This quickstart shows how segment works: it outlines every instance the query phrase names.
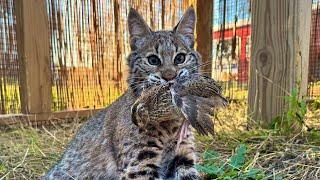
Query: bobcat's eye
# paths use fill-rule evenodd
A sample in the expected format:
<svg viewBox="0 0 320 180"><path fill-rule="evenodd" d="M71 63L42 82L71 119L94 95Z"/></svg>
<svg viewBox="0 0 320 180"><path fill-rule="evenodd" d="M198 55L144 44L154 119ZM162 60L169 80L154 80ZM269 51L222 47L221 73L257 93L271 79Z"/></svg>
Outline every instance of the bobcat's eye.
<svg viewBox="0 0 320 180"><path fill-rule="evenodd" d="M148 56L148 63L151 65L156 66L160 66L161 64L161 60L155 55L150 55L152 56Z"/></svg>
<svg viewBox="0 0 320 180"><path fill-rule="evenodd" d="M184 53L181 53L177 54L174 60L174 64L179 65L177 64L181 64L185 62L185 54Z"/></svg>

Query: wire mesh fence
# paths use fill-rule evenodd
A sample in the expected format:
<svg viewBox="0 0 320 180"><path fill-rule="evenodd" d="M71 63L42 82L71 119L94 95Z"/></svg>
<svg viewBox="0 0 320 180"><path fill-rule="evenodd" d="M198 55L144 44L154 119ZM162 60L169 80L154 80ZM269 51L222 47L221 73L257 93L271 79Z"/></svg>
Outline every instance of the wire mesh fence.
<svg viewBox="0 0 320 180"><path fill-rule="evenodd" d="M213 38L214 47L213 50L213 77L222 83L226 96L232 99L246 98L247 92L249 73L249 69L248 68L250 60L251 39L251 0L215 0L214 7ZM320 0L312 0L312 17L310 47L308 83L308 96L311 98L320 97Z"/></svg>
<svg viewBox="0 0 320 180"><path fill-rule="evenodd" d="M189 0L108 0L104 1L94 0L46 0L49 26L52 79L52 111L102 107L108 105L124 92L126 88L126 57L129 52L128 40L127 17L130 7L137 9L151 27L153 29L170 29L176 24L186 8L195 1ZM232 99L246 98L248 83L251 42L251 0L214 0L213 38L213 49L212 74L223 86L226 96ZM17 49L15 25L14 0L0 0L0 114L20 113L19 70L19 63L17 53ZM320 40L320 0L313 0L311 37L310 42L310 53L308 95L314 97L320 97Z"/></svg>
<svg viewBox="0 0 320 180"><path fill-rule="evenodd" d="M311 27L310 46L309 62L308 89L308 94L311 98L312 97L320 96L320 0L313 0L312 11Z"/></svg>
<svg viewBox="0 0 320 180"><path fill-rule="evenodd" d="M17 54L16 33L15 29L16 21L15 17L14 12L13 0L0 0L0 114L20 113L21 109L20 104L19 81L19 66Z"/></svg>
<svg viewBox="0 0 320 180"><path fill-rule="evenodd" d="M126 64L125 59L129 52L128 39L128 32L126 22L130 6L137 9L150 25L154 29L171 28L173 24L177 23L179 18L188 6L187 1L165 0L157 0L123 1L119 0L107 1L83 0L85 1L67 0L47 0L47 6L50 24L51 40L52 77L53 85L52 89L53 99L53 110L59 110L88 108L103 107L115 100L126 88Z"/></svg>
<svg viewBox="0 0 320 180"><path fill-rule="evenodd" d="M213 77L222 83L226 96L232 99L239 98L245 98L248 84L248 67L250 59L250 51L251 23L250 0L216 0L214 4L213 40L213 73Z"/></svg>

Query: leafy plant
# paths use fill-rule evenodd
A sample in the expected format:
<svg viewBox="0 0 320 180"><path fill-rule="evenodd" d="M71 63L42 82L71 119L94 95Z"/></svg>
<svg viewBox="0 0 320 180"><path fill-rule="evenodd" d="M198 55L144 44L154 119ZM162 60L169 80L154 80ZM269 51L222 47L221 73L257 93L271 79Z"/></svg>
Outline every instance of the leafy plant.
<svg viewBox="0 0 320 180"><path fill-rule="evenodd" d="M320 109L320 97L317 98L316 98L311 102L310 107L310 108L312 111L316 111L316 110Z"/></svg>
<svg viewBox="0 0 320 180"><path fill-rule="evenodd" d="M0 160L0 175L5 173L7 170L7 169L4 163Z"/></svg>
<svg viewBox="0 0 320 180"><path fill-rule="evenodd" d="M241 143L236 149L234 154L226 160L223 160L221 156L218 152L212 150L208 150L204 152L203 157L203 163L195 167L201 172L205 174L205 179L222 179L226 180L231 179L264 179L264 174L262 170L250 167L250 163L246 163L246 159L247 147Z"/></svg>
<svg viewBox="0 0 320 180"><path fill-rule="evenodd" d="M300 132L305 125L305 118L307 111L307 106L305 102L299 98L297 89L293 89L290 96L286 96L284 97L286 101L288 104L287 111L281 116L274 118L271 124L271 128L275 130L281 134L290 134L294 132Z"/></svg>

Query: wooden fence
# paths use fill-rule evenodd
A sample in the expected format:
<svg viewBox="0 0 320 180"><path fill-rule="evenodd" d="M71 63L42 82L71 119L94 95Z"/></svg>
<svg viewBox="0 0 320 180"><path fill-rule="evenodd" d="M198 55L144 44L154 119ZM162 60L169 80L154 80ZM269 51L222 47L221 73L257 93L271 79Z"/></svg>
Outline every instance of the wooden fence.
<svg viewBox="0 0 320 180"><path fill-rule="evenodd" d="M1 114L9 114L0 116L0 124L13 124L17 122L34 123L43 123L49 120L59 120L65 117L87 116L111 103L126 90L126 57L129 53L127 25L126 21L130 6L137 9L153 30L164 29L171 29L179 20L185 10L193 4L198 14L197 26L201 25L197 32L197 42L203 46L198 46L198 50L203 52L205 62L211 60L212 38L211 30L213 3L193 0L111 0L102 1L96 0L27 0L0 0L0 8L5 15L11 12L12 19L10 32L15 35L11 42L7 42L18 46L12 51L17 55L15 61L17 68L16 82L12 85L17 89L18 97L16 102L20 102L14 111L9 110L4 106ZM10 8L1 6L3 4L11 4ZM0 20L8 18L0 14ZM5 98L0 101L7 103ZM205 68L211 67L209 63Z"/></svg>
<svg viewBox="0 0 320 180"><path fill-rule="evenodd" d="M300 87L300 95L307 95L307 86L318 84L317 80L310 80L318 77L318 69L317 32L318 15L312 15L316 18L311 21L311 12L313 8L318 12L319 0L302 0L285 0L280 2L276 0L264 1L248 1L244 0L234 1L176 0L60 0L0 0L0 108L1 114L9 114L0 116L0 124L13 124L17 122L45 123L49 120L57 120L79 116L87 116L111 103L126 90L126 63L125 59L129 52L128 42L127 17L130 6L137 9L154 30L172 28L183 14L184 10L191 5L195 7L197 15L196 36L196 48L202 54L204 62L208 65L202 68L209 76L211 71L212 52L215 48L214 67L221 72L226 67L234 68L231 63L238 61L237 76L227 71L227 76L221 76L227 83L227 88L232 90L238 88L248 89L241 84L249 82L249 114L253 114L254 119L262 118L267 120L281 113L285 108L284 100L278 98L284 96L284 92L290 92L295 86ZM308 82L309 36L312 21L312 26L309 71L313 73ZM218 23L212 26L214 4L219 12L215 16ZM264 40L271 38L280 48ZM278 17L272 19L273 23L265 18L266 14L270 17ZM217 47L212 47L212 39L218 43ZM269 5L274 9L264 9ZM263 31L270 27L272 31ZM232 99L234 93L228 93ZM251 76L247 76L249 68ZM226 66L222 61L226 59ZM252 42L254 48L250 48ZM247 94L247 90L241 94Z"/></svg>
<svg viewBox="0 0 320 180"><path fill-rule="evenodd" d="M172 28L187 7L189 3L175 0L165 1L153 0L155 1L122 1L118 0L110 1L99 1L89 0L85 1L67 0L63 1L51 0L47 0L47 8L50 26L51 42L51 56L53 91L53 97L52 106L54 110L65 110L100 107L108 105L116 99L126 88L126 66L125 59L129 52L128 39L127 18L129 7L137 8L153 29Z"/></svg>

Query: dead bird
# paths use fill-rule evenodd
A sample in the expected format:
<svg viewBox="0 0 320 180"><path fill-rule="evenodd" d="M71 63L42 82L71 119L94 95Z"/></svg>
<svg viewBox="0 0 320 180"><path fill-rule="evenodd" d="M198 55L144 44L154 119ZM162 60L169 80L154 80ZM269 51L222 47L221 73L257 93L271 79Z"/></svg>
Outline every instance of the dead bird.
<svg viewBox="0 0 320 180"><path fill-rule="evenodd" d="M177 78L174 82L170 82L163 84L157 85L143 91L141 95L137 100L132 107L132 121L142 129L146 130L149 124L155 124L160 122L173 120L182 122L178 136L178 144L186 135L187 128L190 124L199 134L203 135L214 134L214 125L212 119L215 108L227 105L227 100L221 95L221 88L216 81L209 77L196 74Z"/></svg>

